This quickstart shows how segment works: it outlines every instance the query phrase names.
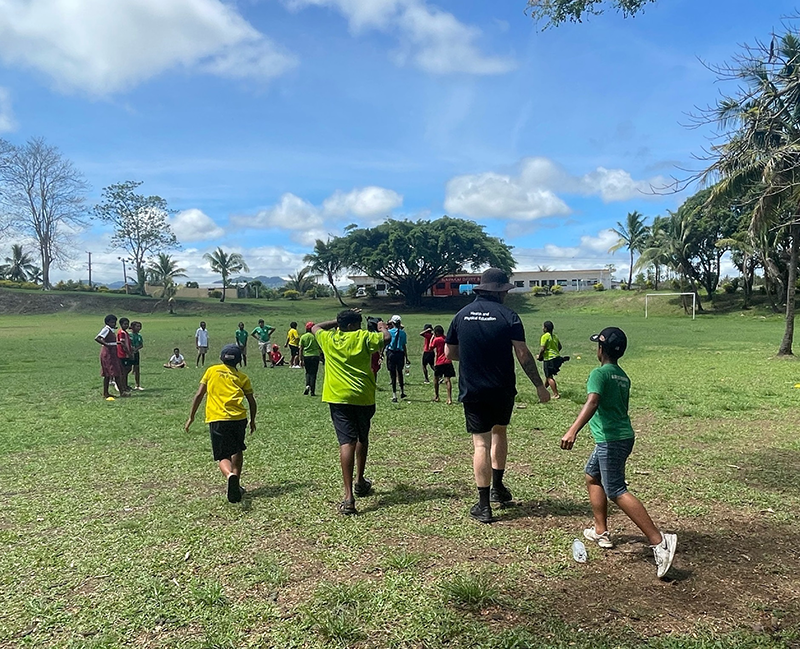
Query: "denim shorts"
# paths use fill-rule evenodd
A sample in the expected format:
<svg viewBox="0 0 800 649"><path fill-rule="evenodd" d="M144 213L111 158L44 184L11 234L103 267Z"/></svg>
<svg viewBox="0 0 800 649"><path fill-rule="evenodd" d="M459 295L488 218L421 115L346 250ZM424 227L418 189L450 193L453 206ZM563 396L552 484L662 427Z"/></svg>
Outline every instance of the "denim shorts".
<svg viewBox="0 0 800 649"><path fill-rule="evenodd" d="M613 499L628 492L625 479L625 468L626 462L633 449L635 438L628 439L597 443L585 467L585 473L594 478L599 478L608 498Z"/></svg>

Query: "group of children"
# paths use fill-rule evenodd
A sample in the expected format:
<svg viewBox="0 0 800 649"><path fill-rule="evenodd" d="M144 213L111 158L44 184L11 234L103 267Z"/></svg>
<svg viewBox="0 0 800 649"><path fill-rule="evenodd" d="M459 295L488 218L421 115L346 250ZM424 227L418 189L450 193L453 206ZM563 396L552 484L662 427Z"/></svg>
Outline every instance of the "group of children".
<svg viewBox="0 0 800 649"><path fill-rule="evenodd" d="M104 326L94 339L102 346L100 358L101 366L101 375L103 379L103 398L110 402L116 399L110 394L110 388L115 388L120 397L129 397L133 390L143 391L140 381L140 351L144 345L141 333L142 325L140 321L131 321L125 317L119 318L119 328L117 329L117 316L110 314L104 318ZM129 385L128 378L131 370L134 374L135 385L132 389Z"/></svg>

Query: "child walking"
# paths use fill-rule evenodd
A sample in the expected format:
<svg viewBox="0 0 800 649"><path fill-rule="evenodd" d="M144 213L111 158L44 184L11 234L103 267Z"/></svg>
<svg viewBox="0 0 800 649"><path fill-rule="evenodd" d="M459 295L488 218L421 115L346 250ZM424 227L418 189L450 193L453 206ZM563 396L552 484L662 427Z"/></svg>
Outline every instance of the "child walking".
<svg viewBox="0 0 800 649"><path fill-rule="evenodd" d="M236 367L241 361L241 353L237 345L230 344L223 347L220 357L222 364L210 366L205 372L200 382L199 388L193 400L189 417L184 429L188 433L202 400L206 397L205 420L209 425L214 460L218 462L220 470L227 480L227 498L230 503L240 502L242 498L240 483L243 461L243 451L246 450L245 439L247 424L247 412L243 403L246 398L249 406L250 422L250 434L254 434L256 429L255 418L258 411L250 379Z"/></svg>
<svg viewBox="0 0 800 649"><path fill-rule="evenodd" d="M585 467L585 478L594 519L594 527L584 530L584 537L604 548L613 548L607 525L607 499L612 500L637 526L647 537L654 554L658 578L664 577L672 564L677 544L677 535L668 533L662 533L655 525L641 502L626 489L625 466L634 444L634 433L628 413L631 380L617 363L627 349L627 337L620 328L609 327L590 337L591 342L598 342L597 357L602 366L591 371L587 384L588 399L575 421L561 440L561 449L571 450L580 430L588 423L596 445Z"/></svg>
<svg viewBox="0 0 800 649"><path fill-rule="evenodd" d="M560 398L555 377L560 370L562 364L571 358L568 356L561 357L560 353L562 346L561 342L554 333L554 324L550 321L543 322L543 334L540 340L540 349L538 359L543 362L543 371L545 378L545 385L551 389L555 400Z"/></svg>
<svg viewBox="0 0 800 649"><path fill-rule="evenodd" d="M104 326L95 338L95 341L99 343L102 347L100 355L101 373L103 380L103 398L108 401L114 401L114 398L109 391L110 382L121 381L120 376L122 373L121 365L117 354L117 341L115 330L117 319L115 315L109 314L104 319Z"/></svg>
<svg viewBox="0 0 800 649"><path fill-rule="evenodd" d="M447 405L452 405L452 386L451 379L456 376L452 361L446 357L445 350L445 344L446 340L442 325L437 325L433 330L434 336L431 341L431 347L435 352L434 375L434 391L435 393L434 402L439 402L440 379L444 379L447 392Z"/></svg>
<svg viewBox="0 0 800 649"><path fill-rule="evenodd" d="M133 356L133 362L132 366L134 375L135 383L134 389L141 392L145 389L141 387L140 370L140 351L143 347L143 338L141 334L142 324L140 321L133 321L129 324L131 328L130 339Z"/></svg>

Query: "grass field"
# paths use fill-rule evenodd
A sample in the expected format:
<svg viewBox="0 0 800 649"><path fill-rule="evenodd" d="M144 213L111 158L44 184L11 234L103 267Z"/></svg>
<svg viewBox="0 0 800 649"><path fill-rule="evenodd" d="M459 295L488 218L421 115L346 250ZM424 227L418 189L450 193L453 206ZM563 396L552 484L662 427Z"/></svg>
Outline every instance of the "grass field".
<svg viewBox="0 0 800 649"><path fill-rule="evenodd" d="M646 321L640 296L611 294L517 300L530 340L538 339L542 320L551 318L571 360L558 376L563 400L540 406L530 383L518 372L520 408L512 419L507 483L521 504L495 512L499 521L490 527L471 521L467 512L474 499L470 444L459 405L431 404L432 387L421 384L419 331L425 321L447 325L453 313L404 314L414 359L407 403L391 404L386 371L381 370L367 474L375 481L374 495L358 500L360 516L345 519L334 511L341 487L336 444L325 403L302 395L302 371L248 367L259 404L258 432L248 440L243 479L247 494L241 506L226 503L223 480L211 458L206 428L199 420L188 436L182 429L200 375L191 356L198 313L135 315L144 322L143 384L147 391L111 403L101 400L97 335L105 312L0 316L0 410L3 468L0 472L0 647L642 647L800 647L800 552L795 521L800 505L799 364L772 358L782 333L782 318L754 311L711 314L693 322L665 303ZM632 379L632 416L638 439L628 470L629 484L661 526L679 535L678 553L669 580L659 581L644 539L624 515L614 510L610 523L618 546L609 552L590 547L588 564L573 563L569 544L591 520L581 470L592 446L585 431L572 452L561 451L557 442L583 403L585 379L597 362L588 335L612 323L626 330L631 344L622 364ZM290 320L329 319L338 310L332 300L217 307L207 316L212 362L241 319L252 330L260 309L282 343ZM160 368L177 345L193 366L183 371ZM389 305L379 314L385 317L399 309Z"/></svg>

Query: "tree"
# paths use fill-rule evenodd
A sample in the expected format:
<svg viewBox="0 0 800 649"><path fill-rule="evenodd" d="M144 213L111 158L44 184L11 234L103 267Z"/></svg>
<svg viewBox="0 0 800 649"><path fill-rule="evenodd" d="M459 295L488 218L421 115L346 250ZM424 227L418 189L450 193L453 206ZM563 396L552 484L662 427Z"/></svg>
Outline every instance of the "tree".
<svg viewBox="0 0 800 649"><path fill-rule="evenodd" d="M126 181L111 185L103 189L103 202L95 206L94 213L103 222L109 223L115 228L110 242L112 247L124 249L128 252L136 268L137 282L137 292L144 294L146 275L145 259L154 254L179 247L178 241L167 220L167 216L171 213L165 200L158 196L146 196L138 194L135 190L144 183L137 181Z"/></svg>
<svg viewBox="0 0 800 649"><path fill-rule="evenodd" d="M316 286L316 282L310 267L305 267L296 272L294 275L290 274L286 287L288 289L297 291L300 295L304 295L307 291L311 290Z"/></svg>
<svg viewBox="0 0 800 649"><path fill-rule="evenodd" d="M466 266L474 270L487 266L498 267L510 273L515 263L509 246L501 240L486 234L483 227L472 221L444 216L436 220L402 221L391 219L373 228L352 228L345 236L333 241L336 249L341 251L343 264L384 282L404 295L408 306L420 306L423 294L445 275L464 272Z"/></svg>
<svg viewBox="0 0 800 649"><path fill-rule="evenodd" d="M238 273L242 271L249 272L249 268L240 253L225 253L220 246L212 253L207 253L202 256L209 262L212 271L221 275L222 281L222 292L220 301L224 303L226 295L226 289L229 283L229 278L231 274Z"/></svg>
<svg viewBox="0 0 800 649"><path fill-rule="evenodd" d="M85 211L84 206L88 186L82 175L74 166L56 147L48 145L43 138L33 138L24 145L14 146L0 140L0 212L5 212L7 223L33 237L36 241L41 262L43 288L50 289L50 269L53 264L59 265L68 259L70 247L70 233L84 226Z"/></svg>
<svg viewBox="0 0 800 649"><path fill-rule="evenodd" d="M637 211L627 213L626 223L617 222L617 227L611 230L619 236L619 241L609 249L609 253L613 253L622 248L626 247L630 254L629 275L627 287L630 291L632 283L634 266L634 253L639 252L643 249L647 239L648 233L648 228L644 222L644 217Z"/></svg>
<svg viewBox="0 0 800 649"><path fill-rule="evenodd" d="M331 286L336 297L342 306L347 306L342 299L335 282L336 278L343 269L342 256L331 241L325 242L317 238L313 253L309 254L304 257L304 262L308 264L313 272L325 277Z"/></svg>
<svg viewBox="0 0 800 649"><path fill-rule="evenodd" d="M174 297L177 291L175 279L179 277L186 277L186 269L178 266L178 262L172 258L169 254L163 253L158 253L157 257L151 261L147 269L148 280L153 285L162 287L162 298Z"/></svg>
<svg viewBox="0 0 800 649"><path fill-rule="evenodd" d="M528 0L528 10L534 19L540 22L544 22L546 27L555 26L565 22L581 22L584 16L602 14L605 8L597 5L608 5L620 12L626 17L633 16L644 10L645 5L656 1L654 0Z"/></svg>
<svg viewBox="0 0 800 649"><path fill-rule="evenodd" d="M773 37L769 45L759 43L754 47L746 46L733 62L715 69L721 79L738 82L734 95L724 96L699 119L717 126L721 141L711 149L711 163L703 174L706 179L720 179L712 193L712 198L751 196L751 202L746 207L751 216L748 231L752 248L762 247L766 283L769 276L780 276L778 265L780 249L786 252L785 295L786 302L784 335L778 351L779 356L792 355L796 299L795 293L800 252L800 90L800 39L789 31L780 38Z"/></svg>
<svg viewBox="0 0 800 649"><path fill-rule="evenodd" d="M6 264L0 267L0 273L6 279L17 282L33 281L37 271L39 270L34 264L30 256L24 252L23 246L18 244L12 244L11 251L11 256L5 258Z"/></svg>

